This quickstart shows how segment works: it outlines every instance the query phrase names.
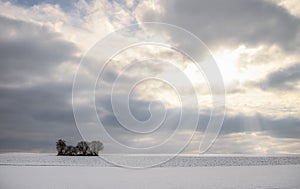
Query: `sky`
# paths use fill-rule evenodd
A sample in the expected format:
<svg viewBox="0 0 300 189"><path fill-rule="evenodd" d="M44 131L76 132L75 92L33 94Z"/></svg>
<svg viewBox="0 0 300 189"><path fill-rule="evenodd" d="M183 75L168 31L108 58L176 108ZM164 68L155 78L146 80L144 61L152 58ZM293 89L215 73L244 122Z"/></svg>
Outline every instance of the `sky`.
<svg viewBox="0 0 300 189"><path fill-rule="evenodd" d="M55 142L62 137L68 144L76 145L82 138L88 140L96 139L103 141L105 153L178 153L197 154L206 132L207 124L214 118L220 122L220 131L216 128L213 132L218 138L209 140L210 147L204 153L215 154L300 154L300 15L299 0L175 0L171 1L149 0L77 0L73 1L41 0L1 0L0 8L0 152L55 152ZM212 114L215 108L222 111ZM133 43L140 43L132 46L125 46Z"/></svg>

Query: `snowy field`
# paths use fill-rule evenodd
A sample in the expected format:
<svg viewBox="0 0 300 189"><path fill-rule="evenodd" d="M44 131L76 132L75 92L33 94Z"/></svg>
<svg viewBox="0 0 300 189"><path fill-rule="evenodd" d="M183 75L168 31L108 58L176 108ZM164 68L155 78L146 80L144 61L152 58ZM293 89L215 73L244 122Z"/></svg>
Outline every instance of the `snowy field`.
<svg viewBox="0 0 300 189"><path fill-rule="evenodd" d="M247 188L288 189L300 189L300 156L277 156L273 157L245 156L211 156L197 157L179 156L164 164L159 167L140 169L131 169L115 167L103 161L97 157L58 157L53 154L0 154L0 188L7 189L30 188L30 189L53 188L67 188L71 189L88 188L170 188L205 188ZM148 157L129 157L125 160L137 158L144 161L151 161L152 158L160 158L156 156Z"/></svg>
<svg viewBox="0 0 300 189"><path fill-rule="evenodd" d="M201 166L199 167L216 166L246 166L269 165L300 165L300 156L293 155L285 156L259 156L251 155L253 156L239 155L205 155L199 156L193 155L179 155L174 158L158 166L161 167L194 167ZM104 167L114 167L114 165L108 163L99 157L91 156L86 157L84 156L56 156L56 154L45 154L23 153L9 153L5 154L0 154L0 165L8 165L17 166L15 165L26 166L32 165L35 166L39 165L42 166L81 166ZM156 155L147 155L149 156L141 155L131 156L121 155L102 155L107 159L111 159L120 164L130 164L139 167L140 163L152 165L156 162L160 162L164 160L166 156Z"/></svg>

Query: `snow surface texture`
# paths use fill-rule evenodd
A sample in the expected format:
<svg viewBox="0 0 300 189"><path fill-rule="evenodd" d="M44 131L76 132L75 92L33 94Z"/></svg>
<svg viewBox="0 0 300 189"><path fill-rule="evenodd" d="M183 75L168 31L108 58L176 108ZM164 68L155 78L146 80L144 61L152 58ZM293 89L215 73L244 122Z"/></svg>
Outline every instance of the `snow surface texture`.
<svg viewBox="0 0 300 189"><path fill-rule="evenodd" d="M140 188L144 189L151 188L170 188L174 189L179 188L187 189L226 188L241 189L245 188L290 189L300 189L300 156L278 156L274 157L244 156L210 156L196 157L180 156L158 167L143 169L131 169L115 167L97 157L72 157L68 156L64 157L51 154L0 154L0 189L19 189L28 188L32 189L55 188L84 189L114 188ZM116 158L125 159L122 161L135 161L138 159L144 161L150 161L154 158L159 158L159 156L129 156L125 158L122 156L113 156Z"/></svg>
<svg viewBox="0 0 300 189"><path fill-rule="evenodd" d="M262 188L275 189L283 188L296 189L300 188L300 165L282 165L280 166L239 166L223 167L179 167L139 169L128 169L112 167L89 167L41 166L25 166L21 167L15 166L1 166L0 175L0 188L7 189L21 189L26 188L35 189L52 188L87 189L102 188L109 189L124 188L133 189L137 188L146 189L161 188L168 189L185 188L189 189L224 188L235 188L239 189L248 188L258 189Z"/></svg>
<svg viewBox="0 0 300 189"><path fill-rule="evenodd" d="M206 156L178 156L158 166L159 167L192 167L199 166L203 167L210 166L243 166L266 165L300 165L300 156L290 155L292 156L234 156L208 155L210 156L204 155ZM6 154L0 154L0 165L22 165L26 166L30 165L51 166L82 166L113 167L115 166L105 161L99 157L91 157L79 156L75 157L71 156L57 156L54 154L35 154L29 153L25 154L19 153L10 153ZM118 162L123 165L130 164L139 167L140 163L145 164L145 162L149 162L150 165L153 162L158 162L159 158L164 159L161 155L147 155L149 156L141 155L134 156L118 155L106 155L106 159L111 159L115 162Z"/></svg>

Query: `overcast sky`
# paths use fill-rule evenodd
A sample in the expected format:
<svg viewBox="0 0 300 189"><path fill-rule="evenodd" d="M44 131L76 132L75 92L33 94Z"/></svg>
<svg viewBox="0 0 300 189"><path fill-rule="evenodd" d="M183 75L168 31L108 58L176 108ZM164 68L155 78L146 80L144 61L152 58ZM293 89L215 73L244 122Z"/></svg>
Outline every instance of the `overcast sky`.
<svg viewBox="0 0 300 189"><path fill-rule="evenodd" d="M148 28L142 22L158 22L167 23L182 28L198 37L205 45L214 58L222 75L226 92L226 113L220 134L207 153L240 154L281 154L300 153L300 15L299 0L174 0L170 1L150 0L80 0L72 1L44 0L11 1L1 0L0 6L0 152L20 151L35 152L55 152L55 141L61 138L74 145L82 139L74 118L72 103L72 88L75 75L82 59L93 63L80 66L79 77L80 88L76 91L79 95L73 101L80 118L84 119L84 123L93 127L100 120L110 135L120 143L135 148L150 147L160 144L174 132L179 121L188 126L182 129L170 144L154 152L171 152L196 131L190 144L184 149L184 153L197 153L205 127L209 121L212 107L210 88L205 78L213 77L200 72L186 55L165 46L144 45L131 47L114 56L96 85L96 91L91 90L90 86L95 86L94 80L98 77L99 69L106 61L103 57L108 56L115 47L130 40L135 40L142 34L134 32L151 30L156 38L175 45L177 49L187 49L192 55L203 57L203 51L175 32L171 32L163 28ZM152 117L165 115L165 119L157 133L136 136L121 126L122 119L130 124L133 129L140 129L134 120L130 120L125 113L118 119L116 112L124 112L125 105L121 99L127 99L128 92L132 92L128 103L132 114L138 121L146 121ZM135 23L138 29L116 34L117 42L110 40L103 46L103 39L112 32ZM111 153L120 150L109 141L101 137L102 133L90 132L104 142L105 152ZM147 76L166 78L170 83L154 80L141 80ZM99 120L89 113L95 94L95 107ZM117 111L111 103L111 99L117 99ZM191 117L199 119L194 129ZM143 81L132 88L134 81ZM183 96L180 101L177 95L176 90ZM186 86L188 79L193 87ZM102 55L97 54L99 49Z"/></svg>

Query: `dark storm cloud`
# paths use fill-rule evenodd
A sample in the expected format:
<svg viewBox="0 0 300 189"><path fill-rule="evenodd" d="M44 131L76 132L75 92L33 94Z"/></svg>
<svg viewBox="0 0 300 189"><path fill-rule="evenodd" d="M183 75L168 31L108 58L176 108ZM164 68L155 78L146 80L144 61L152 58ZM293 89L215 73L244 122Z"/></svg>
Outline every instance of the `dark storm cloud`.
<svg viewBox="0 0 300 189"><path fill-rule="evenodd" d="M78 53L78 48L73 43L66 41L57 33L51 32L48 28L30 23L7 18L0 16L0 23L1 30L0 37L0 103L0 151L16 151L29 150L55 151L53 147L57 138L64 138L70 141L78 140L80 136L76 128L71 105L72 77L68 78L67 74L63 80L55 80L55 74L57 74L58 68L63 62L77 60L76 53Z"/></svg>
<svg viewBox="0 0 300 189"><path fill-rule="evenodd" d="M287 90L291 90L295 89L295 85L300 81L300 64L298 63L293 65L292 65L283 69L280 69L271 73L267 75L265 80L264 80L259 84L262 89L270 89Z"/></svg>
<svg viewBox="0 0 300 189"><path fill-rule="evenodd" d="M97 97L97 102L96 102L99 115L104 125L115 126L120 126L120 125L114 114L111 102L111 96L109 95L104 95L98 98ZM151 114L149 111L149 106L151 102L146 100L138 100L134 98L131 98L129 103L130 107L130 110L132 114L137 120L144 121L148 120L150 118ZM162 106L159 106L160 102L153 102L151 103L155 103L155 105L151 104L157 109L161 107ZM120 96L127 96L126 94L122 93L120 93L120 95L119 93L120 98L124 98Z"/></svg>
<svg viewBox="0 0 300 189"><path fill-rule="evenodd" d="M54 142L59 138L64 138L71 141L78 140L80 137L76 127L73 115L71 103L71 89L72 85L69 83L62 84L49 82L38 85L33 86L35 87L13 88L8 88L0 87L0 121L1 125L0 142L1 144L0 151L15 150L13 149L24 150L38 150L53 149ZM41 144L48 144L42 147Z"/></svg>
<svg viewBox="0 0 300 189"><path fill-rule="evenodd" d="M27 22L15 20L0 16L0 26L1 30L0 37L0 55L1 59L0 64L0 79L1 83L12 84L30 81L35 78L41 79L46 75L50 75L63 61L72 61L77 60L75 53L79 51L74 44L64 40L62 38L59 34L51 32L47 27L40 26Z"/></svg>
<svg viewBox="0 0 300 189"><path fill-rule="evenodd" d="M164 12L160 15L151 11L143 11L142 21L160 21L180 26L190 31L198 36L202 40L210 46L217 45L230 45L231 43L255 45L263 43L272 44L277 44L286 50L290 50L294 51L299 49L299 29L300 23L299 18L293 16L285 9L269 2L258 0L218 0L204 1L190 0L186 1L177 0L173 1L161 1Z"/></svg>

